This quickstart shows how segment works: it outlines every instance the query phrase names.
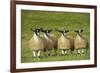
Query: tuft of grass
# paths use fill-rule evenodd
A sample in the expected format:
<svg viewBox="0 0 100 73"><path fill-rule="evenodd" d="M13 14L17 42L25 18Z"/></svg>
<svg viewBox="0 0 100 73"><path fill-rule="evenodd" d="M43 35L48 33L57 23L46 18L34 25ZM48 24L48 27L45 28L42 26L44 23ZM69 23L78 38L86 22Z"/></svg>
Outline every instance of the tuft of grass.
<svg viewBox="0 0 100 73"><path fill-rule="evenodd" d="M70 55L62 56L62 57L58 55L59 56L52 56L45 58L44 58L40 60L36 60L34 61L32 58L32 52L30 48L29 50L29 41L32 37L33 36L33 32L29 29L32 28L33 28L33 29L42 27L48 29L69 29L70 33L69 31L67 35L72 36L74 36L75 38L76 34L77 33L72 32L76 29L82 29L84 30L83 35L87 37L89 41L90 39L90 14L88 13L84 13L68 12L59 12L47 11L43 11L27 10L21 10L21 62L36 62L36 61L38 62L53 61L60 61L75 60L80 60L89 59L89 52L84 56L80 56ZM56 32L55 30L51 33L57 35L58 38L62 35L58 32ZM43 35L43 33L40 34Z"/></svg>

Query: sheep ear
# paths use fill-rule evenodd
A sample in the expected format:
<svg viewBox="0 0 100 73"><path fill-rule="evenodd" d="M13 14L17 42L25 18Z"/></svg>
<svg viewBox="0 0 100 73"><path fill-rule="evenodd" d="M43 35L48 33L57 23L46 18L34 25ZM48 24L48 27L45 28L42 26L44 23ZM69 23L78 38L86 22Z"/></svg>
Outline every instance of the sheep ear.
<svg viewBox="0 0 100 73"><path fill-rule="evenodd" d="M74 30L74 32L77 32L77 30Z"/></svg>
<svg viewBox="0 0 100 73"><path fill-rule="evenodd" d="M60 33L63 33L63 30L59 30Z"/></svg>
<svg viewBox="0 0 100 73"><path fill-rule="evenodd" d="M65 30L65 32L69 32L69 30Z"/></svg>
<svg viewBox="0 0 100 73"><path fill-rule="evenodd" d="M63 32L60 30L58 30L58 32Z"/></svg>
<svg viewBox="0 0 100 73"><path fill-rule="evenodd" d="M83 32L83 29L80 31Z"/></svg>

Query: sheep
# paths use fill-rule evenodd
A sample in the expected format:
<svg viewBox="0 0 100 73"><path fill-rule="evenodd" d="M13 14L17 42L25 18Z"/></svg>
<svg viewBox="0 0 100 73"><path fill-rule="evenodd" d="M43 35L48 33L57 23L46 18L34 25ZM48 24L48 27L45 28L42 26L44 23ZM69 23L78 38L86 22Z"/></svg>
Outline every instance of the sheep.
<svg viewBox="0 0 100 73"><path fill-rule="evenodd" d="M40 34L41 28L34 29L34 31L31 27L31 29L34 33L33 36L29 41L29 46L32 50L34 59L35 58L40 58L41 51L43 51L45 47L44 45L44 41L40 36Z"/></svg>
<svg viewBox="0 0 100 73"><path fill-rule="evenodd" d="M56 30L61 33L63 34L61 36L58 40L58 49L60 49L62 54L61 55L69 54L69 52L70 52L72 47L74 47L72 45L74 44L72 42L74 41L71 41L67 36L66 38L66 33L70 31L68 30Z"/></svg>
<svg viewBox="0 0 100 73"><path fill-rule="evenodd" d="M88 42L86 38L82 36L82 34L83 30L75 30L74 32L78 33L77 34L76 38L74 40L75 53L78 54L82 54L86 53L86 49L88 46Z"/></svg>
<svg viewBox="0 0 100 73"><path fill-rule="evenodd" d="M57 38L54 34L50 34L50 33L52 30L53 29L44 30L43 28L42 32L44 32L44 36L46 40L47 45L46 48L47 48L46 51L48 51L48 55L50 56L51 55L51 51L54 49L56 56L57 54Z"/></svg>

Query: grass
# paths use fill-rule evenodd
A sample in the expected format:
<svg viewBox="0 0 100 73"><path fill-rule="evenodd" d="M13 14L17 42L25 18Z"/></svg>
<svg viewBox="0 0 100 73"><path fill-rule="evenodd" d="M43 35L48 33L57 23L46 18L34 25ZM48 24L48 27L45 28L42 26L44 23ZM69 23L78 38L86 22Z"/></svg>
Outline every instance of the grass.
<svg viewBox="0 0 100 73"><path fill-rule="evenodd" d="M89 49L86 54L77 55L73 54L69 54L62 56L61 57L61 53L59 49L57 52L58 52L58 55L54 56L54 51L52 51L52 55L50 56L48 56L44 55L43 51L41 54L42 58L38 59L39 58L32 58L32 51L28 49L24 49L23 53L26 53L24 54L23 54L22 58L21 58L23 63L34 62L45 62L58 61L68 61L81 60L86 60L90 58L89 55Z"/></svg>
<svg viewBox="0 0 100 73"><path fill-rule="evenodd" d="M89 59L89 50L88 53L86 55L78 56L73 55L59 56L52 56L45 58L44 58L40 60L36 60L34 61L34 59L32 59L32 52L30 48L29 47L29 41L32 37L33 36L33 32L29 29L31 28L35 29L36 28L42 27L48 29L56 29L54 28L61 29L68 29L71 31L66 35L69 35L75 37L76 35L76 33L72 32L76 29L83 29L84 31L83 30L83 35L88 37L88 41L90 38L90 14L88 13L83 13L67 12L56 12L50 11L52 12L48 11L39 11L25 10L21 10L21 40L22 38L21 43L21 62L44 62L47 61L45 62L50 61L60 61L75 60L82 60ZM53 31L52 33L58 36L58 38L59 38L61 34L57 32Z"/></svg>

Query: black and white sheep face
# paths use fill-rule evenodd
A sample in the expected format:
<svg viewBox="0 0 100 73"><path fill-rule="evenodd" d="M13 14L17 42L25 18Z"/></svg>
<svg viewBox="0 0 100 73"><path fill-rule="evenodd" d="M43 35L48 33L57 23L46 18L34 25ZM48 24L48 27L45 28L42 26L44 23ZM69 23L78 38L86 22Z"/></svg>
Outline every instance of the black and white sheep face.
<svg viewBox="0 0 100 73"><path fill-rule="evenodd" d="M36 35L39 36L40 36L40 29L36 29L35 32Z"/></svg>
<svg viewBox="0 0 100 73"><path fill-rule="evenodd" d="M65 36L68 31L69 33L69 30L58 30L58 32L63 33L61 34Z"/></svg>
<svg viewBox="0 0 100 73"><path fill-rule="evenodd" d="M44 32L48 37L50 34L50 32L54 31L51 29L49 30L42 30L42 32Z"/></svg>
<svg viewBox="0 0 100 73"><path fill-rule="evenodd" d="M82 35L83 30L77 30L73 31L76 32L79 36L83 36Z"/></svg>
<svg viewBox="0 0 100 73"><path fill-rule="evenodd" d="M30 29L38 36L40 36L41 28L37 28L33 30L32 28Z"/></svg>

